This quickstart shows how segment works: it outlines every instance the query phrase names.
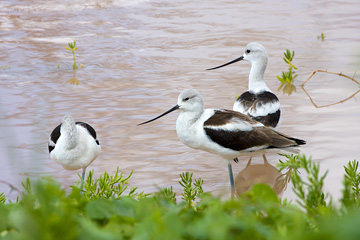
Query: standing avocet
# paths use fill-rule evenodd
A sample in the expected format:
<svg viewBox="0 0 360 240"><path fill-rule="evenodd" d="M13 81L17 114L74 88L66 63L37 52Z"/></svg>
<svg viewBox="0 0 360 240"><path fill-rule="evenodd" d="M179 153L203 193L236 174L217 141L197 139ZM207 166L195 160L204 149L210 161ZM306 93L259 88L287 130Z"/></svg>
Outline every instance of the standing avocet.
<svg viewBox="0 0 360 240"><path fill-rule="evenodd" d="M50 135L49 140L48 147L51 159L62 165L62 167L68 170L76 170L82 168L82 179L84 180L86 169L97 157L101 151L100 143L97 138L95 130L89 124L82 122L75 122L71 116L68 115L63 118L61 124L54 129Z"/></svg>
<svg viewBox="0 0 360 240"><path fill-rule="evenodd" d="M181 92L178 98L177 104L172 108L164 113L153 119L139 124L140 125L151 122L177 109L182 110L176 122L176 129L179 139L185 144L191 148L203 150L221 156L227 160L231 187L231 195L234 196L234 181L232 172L231 161L241 155L253 155L254 152L263 153L270 151L281 152L297 152L296 147L305 143L305 141L287 136L263 125L262 123L256 121L244 114L235 111L215 109L204 109L203 101L199 92L194 89L188 89Z"/></svg>
<svg viewBox="0 0 360 240"><path fill-rule="evenodd" d="M234 60L220 66L208 69L206 70L212 70L220 68L245 59L251 63L251 68L249 76L248 90L239 96L235 102L233 108L234 111L240 112L249 116L255 120L260 122L266 126L276 129L279 127L281 120L280 102L276 95L269 89L265 81L264 76L268 60L268 56L265 48L260 43L254 42L247 45L242 56ZM265 162L265 157L263 155L264 160Z"/></svg>
<svg viewBox="0 0 360 240"><path fill-rule="evenodd" d="M242 60L248 60L251 64L251 68L249 78L248 90L239 96L233 106L233 110L245 114L269 127L276 128L280 125L280 116L281 112L279 99L277 97L268 87L265 81L264 76L268 60L268 56L265 48L260 43L253 42L246 46L244 54L240 57L232 61L217 67L208 69L211 70L223 67Z"/></svg>

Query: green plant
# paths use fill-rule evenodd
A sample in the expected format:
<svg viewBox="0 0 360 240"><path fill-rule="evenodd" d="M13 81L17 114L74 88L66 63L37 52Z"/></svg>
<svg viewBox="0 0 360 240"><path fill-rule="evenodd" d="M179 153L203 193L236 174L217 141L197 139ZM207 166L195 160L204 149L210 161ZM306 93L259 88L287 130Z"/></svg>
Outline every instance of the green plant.
<svg viewBox="0 0 360 240"><path fill-rule="evenodd" d="M65 46L64 48L68 50L72 51L73 58L73 62L72 66L74 74L73 78L69 80L68 79L68 83L73 84L79 85L79 81L76 77L76 71L78 68L78 67L82 68L84 66L81 64L78 66L76 63L75 51L77 50L76 43L75 39L73 43L71 42L68 43L68 47ZM60 66L58 63L57 67L59 68Z"/></svg>
<svg viewBox="0 0 360 240"><path fill-rule="evenodd" d="M347 166L344 166L345 172L344 180L343 182L344 186L342 202L345 208L359 208L360 206L360 173L358 170L359 162L355 160L351 161L349 161Z"/></svg>
<svg viewBox="0 0 360 240"><path fill-rule="evenodd" d="M295 91L296 91L296 87L293 84L293 82L297 76L295 73L294 68L295 70L297 69L292 63L295 53L293 50L292 52L288 49L286 49L285 53L284 51L284 56L283 60L288 64L288 71L282 71L282 75L277 77L281 84L277 91L279 92L282 88L284 95L286 92L289 96L290 95Z"/></svg>
<svg viewBox="0 0 360 240"><path fill-rule="evenodd" d="M0 203L5 203L6 199L6 197L4 193L0 192Z"/></svg>
<svg viewBox="0 0 360 240"><path fill-rule="evenodd" d="M70 47L63 47L66 49L72 51L73 59L73 64L72 66L75 71L76 69L77 71L78 67L76 63L75 51L77 50L76 43L75 39L73 43L72 42L68 42L68 46Z"/></svg>
<svg viewBox="0 0 360 240"><path fill-rule="evenodd" d="M133 172L132 170L127 177L123 177L123 172L119 173L119 167L117 167L115 174L111 177L105 170L104 174L100 175L99 178L94 179L93 174L94 174L94 170L89 171L85 178L84 184L80 184L84 186L84 190L82 191L82 187L79 188L75 186L72 186L74 192L81 192L86 198L91 199L95 198L112 199L119 199L128 187L129 180ZM128 196L136 198L140 198L148 196L150 194L144 194L144 192L136 193L137 187L132 187L127 195ZM81 175L78 175L81 180L82 181Z"/></svg>
<svg viewBox="0 0 360 240"><path fill-rule="evenodd" d="M184 201L176 202L172 187L161 189L151 196L143 197L131 194L125 194L125 185L120 189L115 182L129 184L129 177L123 177L118 171L112 175L105 173L95 180L93 173L84 180L90 185L80 195L80 188L74 187L66 190L57 182L50 178L43 178L35 182L28 180L23 183L24 190L18 202L0 204L0 239L53 239L107 239L151 239L238 239L271 240L275 239L298 240L302 239L357 240L359 235L360 209L355 203L358 198L359 169L357 161L349 162L345 169L344 184L347 186L343 192L343 206L334 206L323 192L322 188L326 172L321 176L319 165L302 155L298 156L286 155L287 160L279 163L281 169L288 169L291 179L296 182L293 187L298 193L300 206L285 200L280 201L273 189L265 184L256 184L246 193L235 199L226 199L203 192L201 179L193 180L193 173L182 173L180 183L184 190L182 196ZM299 172L307 175L302 178ZM103 189L103 195L97 189Z"/></svg>
<svg viewBox="0 0 360 240"><path fill-rule="evenodd" d="M154 192L154 197L157 199L167 200L172 203L176 204L176 193L173 192L173 188L172 186L168 188L165 188L159 189L159 191L155 193Z"/></svg>
<svg viewBox="0 0 360 240"><path fill-rule="evenodd" d="M292 63L293 58L294 58L295 53L293 50L292 52L288 49L286 49L285 53L284 51L284 56L283 60L288 64L288 71L282 71L282 76L277 76L278 80L282 83L291 84L297 76L295 73L296 72L292 69L298 70L297 69Z"/></svg>
<svg viewBox="0 0 360 240"><path fill-rule="evenodd" d="M293 186L294 193L298 196L299 200L297 200L298 204L304 208L310 216L319 216L322 210L331 205L331 203L327 204L326 200L329 198L329 194L324 194L323 191L324 180L328 172L327 170L323 175L320 176L320 167L318 163L311 161L311 158L306 158L305 155L284 155L289 159L285 162L279 160L280 162L278 166L280 170L287 168L291 168L291 179ZM307 181L304 181L300 176L299 169L305 170L307 177Z"/></svg>
<svg viewBox="0 0 360 240"><path fill-rule="evenodd" d="M324 33L322 33L316 37L319 39L321 39L321 41L324 41L325 40L325 36Z"/></svg>
<svg viewBox="0 0 360 240"><path fill-rule="evenodd" d="M194 201L197 196L202 194L203 193L202 184L203 186L203 181L201 178L197 179L194 180L194 184L192 177L193 177L193 173L185 172L187 173L182 173L180 174L181 180L179 183L184 189L183 188L182 198L188 205L189 206L194 206Z"/></svg>

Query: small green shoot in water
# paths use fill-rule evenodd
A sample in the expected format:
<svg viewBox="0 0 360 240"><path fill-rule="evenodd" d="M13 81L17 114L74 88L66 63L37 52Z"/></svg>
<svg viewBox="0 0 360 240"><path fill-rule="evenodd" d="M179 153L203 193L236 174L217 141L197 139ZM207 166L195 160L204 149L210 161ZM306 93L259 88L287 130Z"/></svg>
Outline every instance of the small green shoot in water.
<svg viewBox="0 0 360 240"><path fill-rule="evenodd" d="M288 64L288 71L282 71L282 73L281 77L279 76L277 76L278 80L281 82L281 86L278 89L279 92L282 88L284 93L288 93L289 95L294 91L296 91L296 87L292 84L294 80L297 76L295 73L294 69L297 70L297 68L292 64L292 60L293 60L295 54L293 50L292 52L288 49L286 49L285 53L284 51L284 56L283 60Z"/></svg>
<svg viewBox="0 0 360 240"><path fill-rule="evenodd" d="M3 70L10 69L10 66L6 65L2 66L0 66L1 69Z"/></svg>
<svg viewBox="0 0 360 240"><path fill-rule="evenodd" d="M318 39L322 41L326 40L325 39L325 37L324 33L321 33L321 35L317 36Z"/></svg>
<svg viewBox="0 0 360 240"><path fill-rule="evenodd" d="M277 76L278 80L280 80L282 83L291 84L297 76L298 75L294 75L294 73L292 69L293 68L289 68L289 71L285 72L283 70L282 75L281 77Z"/></svg>
<svg viewBox="0 0 360 240"><path fill-rule="evenodd" d="M70 47L64 47L65 49L70 50L72 51L73 59L73 63L72 67L74 72L74 77L72 79L68 80L68 83L73 84L79 85L79 81L76 77L76 70L77 70L79 66L76 63L75 51L77 50L76 43L75 39L74 42L69 42L68 45ZM80 64L80 68L84 67L82 66L84 65ZM59 65L58 66L59 68Z"/></svg>
<svg viewBox="0 0 360 240"><path fill-rule="evenodd" d="M76 43L76 42L75 39L73 43L69 42L68 45L70 47L63 47L66 49L72 51L73 57L73 61L74 61L72 66L74 70L77 69L78 69L78 67L76 63L75 52L77 50Z"/></svg>

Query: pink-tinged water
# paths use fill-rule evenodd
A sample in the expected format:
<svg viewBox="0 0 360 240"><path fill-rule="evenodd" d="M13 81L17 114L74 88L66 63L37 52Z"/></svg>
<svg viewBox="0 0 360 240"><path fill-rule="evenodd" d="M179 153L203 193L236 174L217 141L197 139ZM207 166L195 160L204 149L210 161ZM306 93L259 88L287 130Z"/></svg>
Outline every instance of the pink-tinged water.
<svg viewBox="0 0 360 240"><path fill-rule="evenodd" d="M195 178L203 177L205 191L228 196L229 188L226 163L220 157L188 148L178 140L175 130L176 112L148 125L135 126L139 123L154 117L175 105L179 92L186 88L197 88L202 95L207 108L231 108L236 96L247 90L250 63L243 61L215 71L204 70L239 57L248 43L255 41L262 43L268 51L269 59L266 75L268 85L280 98L282 109L282 124L278 131L308 141L301 151L321 165L321 172L329 171L324 189L336 198L341 197L341 187L344 171L342 166L352 159L360 160L360 113L359 94L344 103L324 108L315 108L300 86L314 70L319 69L345 73L359 80L360 60L360 4L357 0L341 1L258 1L247 3L236 1L104 1L19 1L0 2L0 64L5 70L0 69L0 178L20 188L20 182L27 177L35 178L50 175L57 179L66 187L76 182L78 178L75 172L65 170L49 158L47 148L48 135L65 114L70 114L78 121L89 122L97 131L102 147L102 153L88 169L95 169L95 175L105 172L114 173L117 167L127 175L133 169L134 173L131 179L131 186L138 186L140 191L151 192L161 187L174 186L176 191L180 191L179 174L185 171L193 172ZM317 105L330 104L346 98L359 90L359 86L350 80L334 75L318 73L304 86ZM275 77L288 69L283 59L283 53L287 48L296 52L293 63L296 67L295 91L290 95L277 90L281 84ZM73 40L77 41L76 61L84 66L75 73L80 82L78 86L66 84L73 77L71 52L63 47ZM241 157L239 163L233 165L235 175L246 167L247 157ZM282 156L267 155L269 163L275 165ZM8 185L0 183L0 191L10 195ZM293 199L294 195L289 186L283 195ZM253 164L263 163L260 157L253 159ZM326 40L321 41L318 37L323 32Z"/></svg>

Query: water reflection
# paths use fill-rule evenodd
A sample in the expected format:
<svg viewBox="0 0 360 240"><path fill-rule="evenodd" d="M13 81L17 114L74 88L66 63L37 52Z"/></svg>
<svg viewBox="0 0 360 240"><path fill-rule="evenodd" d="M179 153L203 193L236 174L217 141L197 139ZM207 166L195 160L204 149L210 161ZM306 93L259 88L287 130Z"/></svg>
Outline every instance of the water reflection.
<svg viewBox="0 0 360 240"><path fill-rule="evenodd" d="M72 78L66 82L69 83L73 85L79 85L79 81L76 77L76 70L77 69L73 68L73 78Z"/></svg>
<svg viewBox="0 0 360 240"><path fill-rule="evenodd" d="M237 195L242 194L246 192L254 185L260 183L266 184L273 188L277 195L280 197L286 188L290 178L290 171L283 174L274 166L270 164L263 154L264 163L260 164L251 164L252 158L249 159L246 167L239 172L235 179L235 187Z"/></svg>
<svg viewBox="0 0 360 240"><path fill-rule="evenodd" d="M293 93L296 92L296 86L291 83L288 83L282 82L280 86L277 90L277 92L283 91L283 94L288 94L289 96Z"/></svg>

